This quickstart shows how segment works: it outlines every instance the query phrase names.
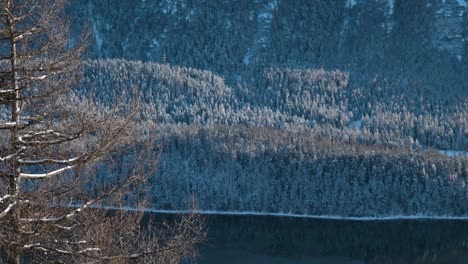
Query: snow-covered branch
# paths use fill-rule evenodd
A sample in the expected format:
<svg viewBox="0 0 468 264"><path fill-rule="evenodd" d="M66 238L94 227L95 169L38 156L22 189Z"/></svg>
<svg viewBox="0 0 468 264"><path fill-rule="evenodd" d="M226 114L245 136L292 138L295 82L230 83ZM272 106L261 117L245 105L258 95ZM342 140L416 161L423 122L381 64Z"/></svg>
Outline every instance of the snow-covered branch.
<svg viewBox="0 0 468 264"><path fill-rule="evenodd" d="M79 253L79 254L91 251L99 251L102 249L96 248L87 248L83 249L76 252Z"/></svg>
<svg viewBox="0 0 468 264"><path fill-rule="evenodd" d="M54 226L60 229L67 230L65 231L70 231L72 230L74 226L65 226L57 224L54 224Z"/></svg>
<svg viewBox="0 0 468 264"><path fill-rule="evenodd" d="M101 249L96 247L92 247L83 249L77 251L60 249L44 245L40 243L35 243L33 244L28 244L23 246L23 248L30 249L34 248L45 252L54 252L62 254L75 255L76 255L92 251L100 251Z"/></svg>
<svg viewBox="0 0 468 264"><path fill-rule="evenodd" d="M22 122L18 123L14 122L5 122L0 124L0 129L4 129L2 130L14 128L23 129L29 126L34 123L36 123L41 120L38 119L40 118L34 118L36 119L31 118L27 117L29 118L22 117L22 119L30 119L30 121L28 122Z"/></svg>
<svg viewBox="0 0 468 264"><path fill-rule="evenodd" d="M28 36L32 35L32 33L30 32L26 32L24 33L19 35L13 38L14 41L17 41L22 39Z"/></svg>
<svg viewBox="0 0 468 264"><path fill-rule="evenodd" d="M19 143L26 146L37 145L35 146L46 145L53 145L63 143L67 141L73 140L71 139L61 139L59 140L46 140L42 141L40 140L30 141L26 141L18 140L18 144Z"/></svg>
<svg viewBox="0 0 468 264"><path fill-rule="evenodd" d="M0 219L7 215L13 208L16 205L16 201L13 202L7 206L7 208L1 213L0 214Z"/></svg>
<svg viewBox="0 0 468 264"><path fill-rule="evenodd" d="M45 159L29 160L25 160L21 159L18 161L22 164L28 165L41 164L45 164L49 163L56 164L71 164L75 163L79 161L85 157L84 155L80 155L82 156L74 157L74 158L59 160L61 159Z"/></svg>
<svg viewBox="0 0 468 264"><path fill-rule="evenodd" d="M23 148L18 149L16 152L3 157L0 156L0 162L1 162L5 161L10 160L15 157L22 153L25 149L25 147L21 147Z"/></svg>
<svg viewBox="0 0 468 264"><path fill-rule="evenodd" d="M77 242L73 242L66 240L61 241L63 240L58 241L60 240L54 240L53 243L63 244L74 245L80 245L87 244L88 242L84 240L76 241Z"/></svg>
<svg viewBox="0 0 468 264"><path fill-rule="evenodd" d="M82 205L78 208L75 209L69 213L65 215L56 217L52 217L34 218L21 218L20 220L24 222L57 222L62 220L69 219L80 213L82 210L87 208L98 201L98 199L93 199ZM68 230L70 229L67 227L60 226L60 228Z"/></svg>
<svg viewBox="0 0 468 264"><path fill-rule="evenodd" d="M114 194L123 188L127 185L131 183L134 179L133 177L128 177L127 180L110 191L105 194L93 199L92 199L85 203L81 205L80 206L69 213L62 216L54 217L32 218L21 218L20 220L24 222L57 222L63 220L70 219L77 215L85 209L89 208L95 204L96 203Z"/></svg>
<svg viewBox="0 0 468 264"><path fill-rule="evenodd" d="M68 171L73 169L77 166L75 165L71 165L63 168L58 169L50 172L41 174L37 174L21 173L20 175L20 179L43 179L52 177L60 174L66 171Z"/></svg>
<svg viewBox="0 0 468 264"><path fill-rule="evenodd" d="M48 145L57 144L73 140L81 136L83 132L79 132L75 134L65 134L57 131L51 130L45 130L47 131L32 132L22 135L18 137L17 142L23 145Z"/></svg>
<svg viewBox="0 0 468 264"><path fill-rule="evenodd" d="M40 76L28 77L28 80L33 81L39 80L43 80L47 78L49 76L47 75L42 75Z"/></svg>
<svg viewBox="0 0 468 264"><path fill-rule="evenodd" d="M2 157L0 157L0 161L5 161L9 160L15 156L17 155L15 154L9 154L9 155Z"/></svg>
<svg viewBox="0 0 468 264"><path fill-rule="evenodd" d="M1 124L0 125L0 129L9 129L14 127L18 124L15 122L6 122ZM3 90L0 90L0 94L2 91Z"/></svg>
<svg viewBox="0 0 468 264"><path fill-rule="evenodd" d="M8 195L4 195L4 196L0 198L0 204L4 202L5 200L15 197L14 195L6 194Z"/></svg>
<svg viewBox="0 0 468 264"><path fill-rule="evenodd" d="M58 137L67 138L75 137L76 135L72 134L74 135L65 134L54 130L47 130L43 131L35 132L30 132L19 137L20 140L24 140L30 138L34 138L38 136L51 135Z"/></svg>

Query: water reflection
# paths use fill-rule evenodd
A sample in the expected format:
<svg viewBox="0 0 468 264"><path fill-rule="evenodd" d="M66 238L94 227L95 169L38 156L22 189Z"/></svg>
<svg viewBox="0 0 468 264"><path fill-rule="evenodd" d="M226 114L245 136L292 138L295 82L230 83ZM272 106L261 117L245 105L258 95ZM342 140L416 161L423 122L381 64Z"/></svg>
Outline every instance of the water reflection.
<svg viewBox="0 0 468 264"><path fill-rule="evenodd" d="M254 216L208 216L209 232L206 244L201 249L201 256L197 262L201 264L228 263L253 263L257 264L266 263L281 264L300 263L318 263L333 264L337 263L358 264L414 263L423 264L464 264L468 263L468 221L416 220L381 221L369 221L365 222L353 221L324 220Z"/></svg>

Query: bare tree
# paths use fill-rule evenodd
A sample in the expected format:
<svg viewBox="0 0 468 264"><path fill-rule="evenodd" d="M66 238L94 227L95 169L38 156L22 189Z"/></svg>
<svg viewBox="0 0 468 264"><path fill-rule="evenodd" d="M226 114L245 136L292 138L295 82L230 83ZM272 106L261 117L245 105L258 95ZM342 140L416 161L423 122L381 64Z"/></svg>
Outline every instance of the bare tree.
<svg viewBox="0 0 468 264"><path fill-rule="evenodd" d="M176 263L182 258L193 254L195 245L203 238L203 226L195 215L189 215L172 225L161 225L152 232L141 227L143 213L120 210L101 210L99 206L117 206L131 203L139 205L142 201L133 196L125 196L129 191L140 190L151 167L144 161L151 153L142 150L148 149L141 140L136 146L133 139L139 137L132 128L136 125L135 117L138 104L134 102L132 107L105 109L96 105L90 100L77 96L74 90L80 78L80 57L84 45L70 42L67 37L69 24L63 19L66 0L1 0L0 21L0 234L0 260L6 260L10 263L41 263L45 262L68 263L95 263L104 262L127 263L132 260L167 263ZM121 173L120 177L110 177L104 173L113 156L123 156L117 152L125 150L132 167L127 173Z"/></svg>

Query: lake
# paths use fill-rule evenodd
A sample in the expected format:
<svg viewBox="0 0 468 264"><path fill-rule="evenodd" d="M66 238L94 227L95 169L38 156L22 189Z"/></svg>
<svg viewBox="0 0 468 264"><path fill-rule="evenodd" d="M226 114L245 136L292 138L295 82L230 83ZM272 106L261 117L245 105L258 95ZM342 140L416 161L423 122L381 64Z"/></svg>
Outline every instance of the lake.
<svg viewBox="0 0 468 264"><path fill-rule="evenodd" d="M208 225L208 235L205 243L200 249L200 256L196 262L200 264L231 264L235 263L254 264L299 264L306 263L335 264L340 263L353 264L372 263L379 264L396 263L400 264L411 263L419 263L464 264L468 263L468 220L391 220L369 221L328 220L286 217L258 216L208 215L207 219Z"/></svg>

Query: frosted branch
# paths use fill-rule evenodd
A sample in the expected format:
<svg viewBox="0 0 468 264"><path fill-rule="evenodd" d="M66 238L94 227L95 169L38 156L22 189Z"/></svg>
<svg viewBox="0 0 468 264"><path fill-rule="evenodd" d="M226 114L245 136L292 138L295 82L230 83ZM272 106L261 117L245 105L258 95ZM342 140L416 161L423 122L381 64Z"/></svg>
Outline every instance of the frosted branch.
<svg viewBox="0 0 468 264"><path fill-rule="evenodd" d="M46 159L30 160L26 160L20 159L19 162L23 164L29 165L40 164L50 163L59 164L67 164L74 163L80 160L85 156L84 155L77 157L73 158L60 160L58 159Z"/></svg>
<svg viewBox="0 0 468 264"><path fill-rule="evenodd" d="M53 217L33 218L21 218L20 220L24 222L57 222L61 220L69 219L80 213L82 210L87 208L96 202L97 202L97 198L89 201L83 205L69 213L63 216L57 217ZM69 230L73 227L64 227L61 226L59 227L67 230Z"/></svg>
<svg viewBox="0 0 468 264"><path fill-rule="evenodd" d="M3 157L0 157L0 162L1 162L5 161L10 160L15 157L19 155L25 148L23 147L21 148L14 153Z"/></svg>
<svg viewBox="0 0 468 264"><path fill-rule="evenodd" d="M18 124L15 122L6 122L1 124L0 125L0 129L7 129L15 127ZM1 94L1 90L0 92Z"/></svg>
<svg viewBox="0 0 468 264"><path fill-rule="evenodd" d="M29 77L28 80L34 81L39 80L43 80L47 78L49 76L47 75L40 75L42 76L33 77Z"/></svg>
<svg viewBox="0 0 468 264"><path fill-rule="evenodd" d="M63 168L52 171L47 173L41 174L35 174L21 173L20 175L20 179L44 179L52 177L60 174L66 171L72 170L72 169L76 167L76 165L71 165Z"/></svg>
<svg viewBox="0 0 468 264"><path fill-rule="evenodd" d="M71 134L73 135L61 133L53 130L45 130L47 131L34 132L30 132L26 134L22 135L18 137L18 142L24 145L47 145L63 143L64 142L73 140L81 136L81 132L76 134ZM48 136L55 136L56 138L55 139L45 138ZM42 139L37 140L33 140L38 137L42 137Z"/></svg>
<svg viewBox="0 0 468 264"><path fill-rule="evenodd" d="M23 140L29 138L33 138L37 136L48 135L53 135L59 137L71 137L73 136L69 135L55 131L56 130L46 130L44 131L34 132L30 132L19 137L20 140Z"/></svg>
<svg viewBox="0 0 468 264"><path fill-rule="evenodd" d="M15 197L14 195L8 195L10 194L6 195L0 198L0 203L2 203L6 200L10 198Z"/></svg>
<svg viewBox="0 0 468 264"><path fill-rule="evenodd" d="M16 201L12 202L14 203L9 204L7 208L1 213L0 214L0 219L7 215L12 209L16 204Z"/></svg>
<svg viewBox="0 0 468 264"><path fill-rule="evenodd" d="M32 248L47 252L56 252L61 254L72 255L80 254L92 251L100 251L101 249L96 247L92 247L83 249L77 251L67 250L60 249L48 246L43 245L40 243L37 243L33 244L28 244L23 246L23 248L29 249L33 249ZM67 241L63 241L63 243L67 244L71 244L65 242ZM54 242L57 243L58 241Z"/></svg>

